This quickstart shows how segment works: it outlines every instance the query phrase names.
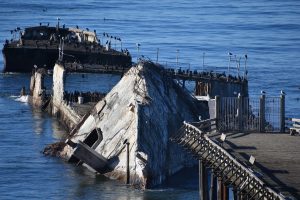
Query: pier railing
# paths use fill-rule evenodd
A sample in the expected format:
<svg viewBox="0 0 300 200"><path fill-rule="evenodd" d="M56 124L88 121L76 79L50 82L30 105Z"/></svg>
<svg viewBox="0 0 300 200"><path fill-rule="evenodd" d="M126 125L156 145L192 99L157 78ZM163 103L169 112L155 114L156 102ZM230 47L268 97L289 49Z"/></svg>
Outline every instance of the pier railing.
<svg viewBox="0 0 300 200"><path fill-rule="evenodd" d="M240 95L237 97L222 97L216 96L214 103L214 108L211 107L210 109L214 109L214 116L217 120L217 127L219 131L228 131L259 132L285 132L285 95L283 94L277 97L268 97L264 94L256 99L252 99L248 97L244 97Z"/></svg>

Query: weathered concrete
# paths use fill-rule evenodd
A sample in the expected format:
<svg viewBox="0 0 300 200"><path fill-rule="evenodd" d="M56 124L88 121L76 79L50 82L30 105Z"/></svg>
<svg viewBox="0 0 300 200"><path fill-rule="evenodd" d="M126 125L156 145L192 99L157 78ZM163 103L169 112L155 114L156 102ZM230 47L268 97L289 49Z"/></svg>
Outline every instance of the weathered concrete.
<svg viewBox="0 0 300 200"><path fill-rule="evenodd" d="M45 95L44 80L44 74L43 69L39 69L32 74L30 84L30 91L29 102L34 105L39 107L42 106L43 103L45 99Z"/></svg>
<svg viewBox="0 0 300 200"><path fill-rule="evenodd" d="M134 67L127 72L116 86L107 94L105 98L96 105L91 113L74 134L71 140L76 143L79 141L86 142L88 137L96 128L101 129L103 135L103 139L100 144L93 147L96 151L110 161L111 172L104 174L108 177L121 180L125 182L129 175L129 183L140 188L148 188L160 184L169 176L183 168L198 163L180 149L176 144L169 143L169 136L177 130L184 120L196 121L201 114L203 119L208 117L208 113L207 106L204 106L181 88L169 77L164 74L162 70L150 63L140 63L138 66ZM73 149L67 145L61 155L69 159L73 153ZM126 144L128 147L124 148Z"/></svg>
<svg viewBox="0 0 300 200"><path fill-rule="evenodd" d="M63 65L57 64L55 64L53 72L53 93L51 105L51 114L59 118L62 123L65 124L68 129L71 130L75 127L76 124L78 124L81 118L80 115L77 114L74 109L63 100L64 92L65 73L66 73L64 68Z"/></svg>

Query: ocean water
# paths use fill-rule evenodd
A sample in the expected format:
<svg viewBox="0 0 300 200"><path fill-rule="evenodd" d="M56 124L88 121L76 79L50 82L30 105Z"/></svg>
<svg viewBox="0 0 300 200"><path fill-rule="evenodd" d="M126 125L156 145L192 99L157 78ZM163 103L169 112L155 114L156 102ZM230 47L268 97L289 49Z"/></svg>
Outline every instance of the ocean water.
<svg viewBox="0 0 300 200"><path fill-rule="evenodd" d="M300 61L300 1L294 0L281 1L277 0L269 0L247 1L243 0L223 1L219 0L213 1L204 0L176 1L166 0L156 1L152 0L144 1L106 1L82 0L65 1L49 0L40 1L36 0L23 1L19 0L0 0L0 47L6 39L11 39L10 30L20 27L26 27L48 22L55 26L57 17L61 18L61 24L68 26L77 26L84 28L95 29L103 43L102 32L122 37L122 46L131 52L134 61L141 55L156 61L158 48L158 61L162 63L176 63L176 58L187 67L192 69L223 72L227 72L229 63L228 51L240 59L241 75L245 64L245 53L248 57L247 62L250 96L255 98L259 95L261 90L267 91L267 95L278 96L283 89L286 94L286 108L287 116L300 118L300 77L299 73ZM97 177L83 169L65 163L58 159L45 157L40 153L46 144L60 140L65 132L58 122L46 114L33 109L27 104L15 100L22 86L29 87L29 74L0 74L0 199L166 199L198 199L197 182L195 178L172 180L172 184L158 189L143 191L133 189L116 181L108 180L102 177ZM71 89L88 89L92 84L95 90L108 91L119 78L109 75L87 75L93 83L88 83L87 79L74 75L68 86ZM230 61L231 73L238 74L236 62ZM0 71L3 67L3 58L0 56ZM120 43L112 43L113 47L120 48ZM141 45L139 51L136 46L137 42Z"/></svg>

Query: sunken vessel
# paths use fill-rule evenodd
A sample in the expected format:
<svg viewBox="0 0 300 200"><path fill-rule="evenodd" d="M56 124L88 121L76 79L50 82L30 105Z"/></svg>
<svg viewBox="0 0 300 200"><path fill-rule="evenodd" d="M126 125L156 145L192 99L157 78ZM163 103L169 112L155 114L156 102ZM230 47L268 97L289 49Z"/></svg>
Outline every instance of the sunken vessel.
<svg viewBox="0 0 300 200"><path fill-rule="evenodd" d="M103 33L103 45L100 40L97 36L96 30L92 31L79 29L79 27L73 28L68 28L64 26L59 26L59 20L56 26L42 25L25 28L24 30L17 28L11 31L13 38L10 40L6 40L2 51L4 59L4 67L3 72L31 72L34 67L41 67L52 70L59 55L59 49L63 48L64 59L66 62L79 64L82 63L88 64L97 70L97 68L109 67L113 67L125 69L130 67L132 63L131 55L127 49L122 50L122 42L120 38L111 36L107 33ZM120 51L116 50L116 43L120 44ZM115 49L112 48L112 41L115 45Z"/></svg>

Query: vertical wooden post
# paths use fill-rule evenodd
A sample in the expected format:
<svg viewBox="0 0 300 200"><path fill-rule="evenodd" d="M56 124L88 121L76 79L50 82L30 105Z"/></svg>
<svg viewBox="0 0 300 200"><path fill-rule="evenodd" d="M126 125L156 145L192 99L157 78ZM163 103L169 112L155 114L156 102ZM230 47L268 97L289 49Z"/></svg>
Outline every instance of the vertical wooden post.
<svg viewBox="0 0 300 200"><path fill-rule="evenodd" d="M238 195L237 188L233 187L232 192L233 190L233 200L238 200Z"/></svg>
<svg viewBox="0 0 300 200"><path fill-rule="evenodd" d="M127 154L127 158L126 169L127 170L126 173L126 184L130 184L130 171L129 160L130 156L129 147L129 142L127 142L126 145L127 149L126 147Z"/></svg>
<svg viewBox="0 0 300 200"><path fill-rule="evenodd" d="M264 131L265 133L265 96L263 93L260 98L260 103L259 118L259 131L263 133Z"/></svg>
<svg viewBox="0 0 300 200"><path fill-rule="evenodd" d="M223 183L222 184L222 200L228 200L229 194L229 190L227 186Z"/></svg>
<svg viewBox="0 0 300 200"><path fill-rule="evenodd" d="M199 190L200 200L204 200L204 193L203 180L204 176L203 178L203 169L202 160L199 160Z"/></svg>
<svg viewBox="0 0 300 200"><path fill-rule="evenodd" d="M222 200L222 178L220 177L218 177L217 182L217 200Z"/></svg>
<svg viewBox="0 0 300 200"><path fill-rule="evenodd" d="M204 163L202 160L199 160L199 189L200 199L203 200L207 200L207 183L208 185L207 180L206 171Z"/></svg>
<svg viewBox="0 0 300 200"><path fill-rule="evenodd" d="M215 96L215 110L216 126L217 130L220 130L220 96L216 95L218 96Z"/></svg>
<svg viewBox="0 0 300 200"><path fill-rule="evenodd" d="M238 129L239 131L243 131L243 108L242 103L243 99L240 93L238 95L238 110L237 114L238 122Z"/></svg>
<svg viewBox="0 0 300 200"><path fill-rule="evenodd" d="M209 196L209 200L214 200L214 176L213 169L211 169L210 172L211 172L210 177L210 185Z"/></svg>
<svg viewBox="0 0 300 200"><path fill-rule="evenodd" d="M283 91L281 91L280 100L280 132L283 133L285 132L285 95Z"/></svg>

